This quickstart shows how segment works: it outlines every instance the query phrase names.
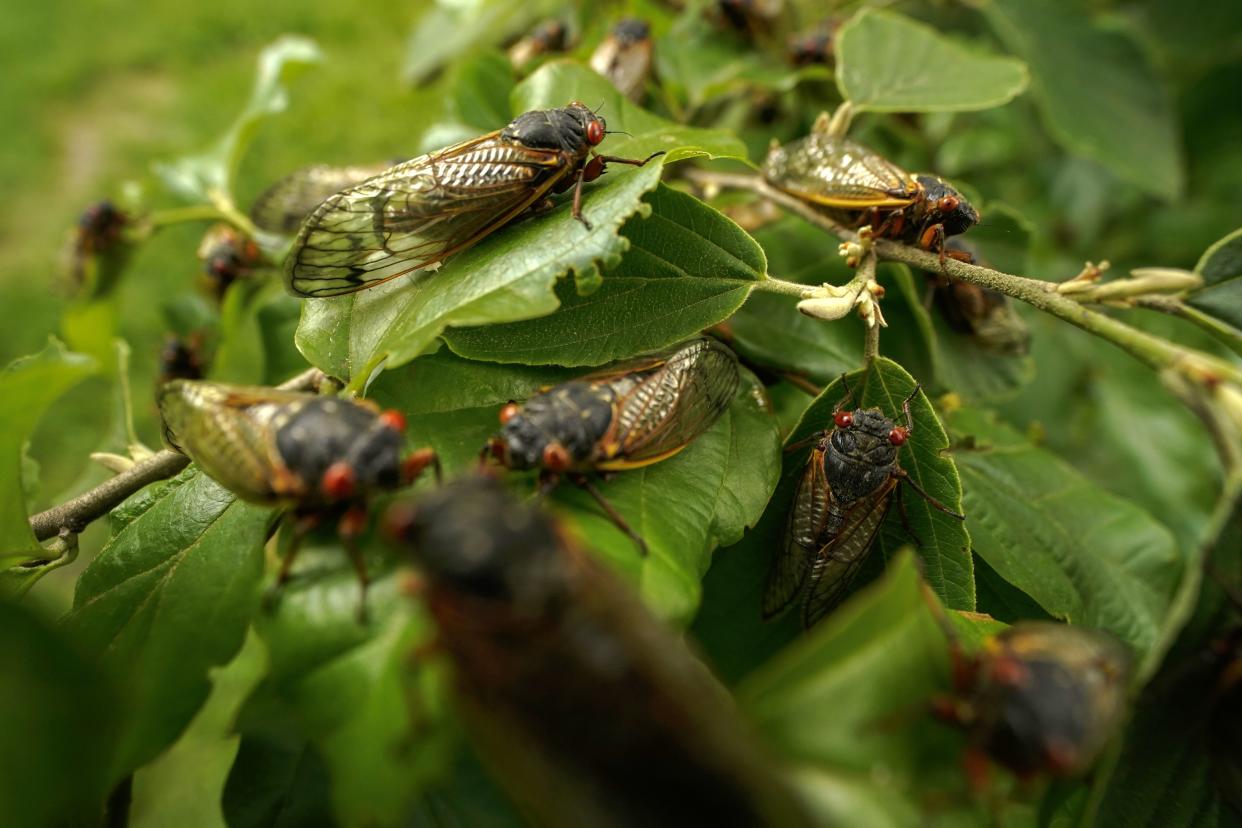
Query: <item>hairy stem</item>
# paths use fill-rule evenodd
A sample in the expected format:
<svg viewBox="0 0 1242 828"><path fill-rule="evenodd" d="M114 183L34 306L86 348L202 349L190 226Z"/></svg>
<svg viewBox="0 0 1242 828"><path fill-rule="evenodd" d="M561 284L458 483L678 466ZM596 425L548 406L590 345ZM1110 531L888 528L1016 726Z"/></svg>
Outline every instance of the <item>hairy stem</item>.
<svg viewBox="0 0 1242 828"><path fill-rule="evenodd" d="M30 524L37 540L42 541L57 536L64 528L73 533L79 533L91 522L105 515L133 494L151 483L174 476L189 464L190 459L178 452L164 449L135 464L130 468L73 499L31 517ZM312 368L277 386L284 390L308 390L316 387L324 375L318 369Z"/></svg>

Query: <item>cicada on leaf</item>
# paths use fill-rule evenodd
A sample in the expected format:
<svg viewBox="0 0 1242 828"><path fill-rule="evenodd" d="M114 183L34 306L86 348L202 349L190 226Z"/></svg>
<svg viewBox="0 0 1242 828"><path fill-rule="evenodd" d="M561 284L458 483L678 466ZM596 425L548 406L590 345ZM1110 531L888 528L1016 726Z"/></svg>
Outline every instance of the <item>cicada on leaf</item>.
<svg viewBox="0 0 1242 828"><path fill-rule="evenodd" d="M250 210L250 218L259 229L282 235L291 235L299 229L307 217L328 197L354 186L385 171L391 164L342 166L316 165L296 170L273 184L256 199Z"/></svg>
<svg viewBox="0 0 1242 828"><path fill-rule="evenodd" d="M641 101L650 75L653 59L653 44L649 25L644 21L633 17L620 20L591 55L590 67L608 79L621 94L636 103Z"/></svg>
<svg viewBox="0 0 1242 828"><path fill-rule="evenodd" d="M508 468L518 470L539 469L543 488L548 489L564 474L591 493L618 526L646 551L646 546L588 479L588 473L622 471L652 464L673 456L710 428L731 403L741 382L737 357L721 343L705 336L656 354L624 362L579 379L545 389L521 404L511 403L501 411L501 430L484 449Z"/></svg>
<svg viewBox="0 0 1242 828"><path fill-rule="evenodd" d="M385 518L386 529L419 570L418 589L436 628L434 643L422 651L445 654L453 667L454 699L480 756L517 803L534 816L534 824L556 826L808 826L794 792L788 789L771 757L740 719L728 693L675 635L649 613L631 589L542 512L513 498L496 479L482 475L460 479L417 500L392 506Z"/></svg>
<svg viewBox="0 0 1242 828"><path fill-rule="evenodd" d="M606 121L582 103L574 102L563 108L523 113L504 128L406 162L326 198L305 220L285 264L286 285L293 294L311 298L346 295L431 266L473 245L532 208L544 209L549 195L574 188L572 215L591 228L581 211L582 184L600 177L608 162L641 166L651 159L635 160L595 154L595 149L607 135Z"/></svg>
<svg viewBox="0 0 1242 828"><path fill-rule="evenodd" d="M900 484L908 484L933 507L959 519L965 519L923 490L899 465L898 453L915 429L909 403L919 391L918 385L902 404L906 425L898 425L878 408L849 410L850 391L833 411L834 427L811 436L812 448L800 478L786 524L782 546L770 570L763 596L763 617L772 618L802 595L802 624L808 628L839 604L869 553Z"/></svg>
<svg viewBox="0 0 1242 828"><path fill-rule="evenodd" d="M868 224L875 236L889 238L939 253L942 261L946 257L970 261L969 255L946 248L945 238L963 233L980 220L977 210L955 189L937 176L910 174L892 162L860 144L829 133L827 116L821 116L809 136L771 149L763 165L763 175L771 185L820 208L841 223L860 227Z"/></svg>
<svg viewBox="0 0 1242 828"><path fill-rule="evenodd" d="M1049 622L1020 622L990 638L978 654L964 657L953 645L955 695L936 701L937 716L965 728L971 745L965 763L973 786L980 790L985 783L986 757L1024 778L1037 775L1070 776L1082 773L1093 763L1116 730L1123 715L1133 660L1125 645L1105 632Z"/></svg>
<svg viewBox="0 0 1242 828"><path fill-rule="evenodd" d="M177 380L162 387L159 402L167 441L197 464L202 471L245 501L288 508L293 538L277 579L278 587L286 581L303 536L324 520L336 518L338 533L357 570L364 600L368 577L357 539L367 526L367 501L376 493L413 482L430 465L439 477L439 461L429 448L403 455L405 419L398 411L382 411L371 403L263 387L230 385L199 381Z"/></svg>

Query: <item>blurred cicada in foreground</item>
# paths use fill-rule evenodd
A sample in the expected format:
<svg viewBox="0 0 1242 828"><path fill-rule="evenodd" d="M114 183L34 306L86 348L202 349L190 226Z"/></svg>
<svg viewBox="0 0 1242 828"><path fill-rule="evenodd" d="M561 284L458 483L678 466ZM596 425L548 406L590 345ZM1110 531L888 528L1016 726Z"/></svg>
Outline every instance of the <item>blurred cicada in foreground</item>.
<svg viewBox="0 0 1242 828"><path fill-rule="evenodd" d="M786 145L773 147L763 165L763 175L771 185L825 210L834 220L854 226L870 225L873 234L938 252L943 260L946 256L969 261L969 254L946 249L945 237L961 234L979 221L979 214L960 193L937 176L909 174L890 161L855 142L829 134L827 116L822 115L809 136Z"/></svg>
<svg viewBox="0 0 1242 828"><path fill-rule="evenodd" d="M698 338L661 353L623 362L579 379L542 390L521 405L510 403L500 412L501 430L484 449L508 468L517 470L540 469L542 490L549 490L563 473L590 493L620 529L633 538L645 555L647 546L591 482L586 473L622 471L656 463L679 452L707 430L728 407L740 384L737 358L728 348L711 338Z"/></svg>
<svg viewBox="0 0 1242 828"><path fill-rule="evenodd" d="M797 486L782 545L769 574L763 598L763 617L772 618L803 593L802 622L808 628L839 604L872 547L895 493L900 503L899 483L906 483L935 508L959 519L965 519L923 490L899 465L897 455L914 430L909 404L919 390L918 385L901 406L907 423L901 427L877 408L848 410L849 390L833 412L834 427L810 437L813 446Z"/></svg>
<svg viewBox="0 0 1242 828"><path fill-rule="evenodd" d="M364 606L368 579L365 563L356 541L367 525L366 501L375 493L410 483L430 464L440 471L435 453L426 448L403 456L405 420L398 411L381 411L373 404L263 387L239 386L182 380L170 383L161 390L160 405L167 441L198 464L201 470L242 499L256 503L288 507L293 537L277 578L278 587L286 581L302 538L325 519L337 519L339 534L359 575Z"/></svg>
<svg viewBox="0 0 1242 828"><path fill-rule="evenodd" d="M972 784L979 790L985 781L986 756L1024 778L1040 774L1068 776L1083 772L1094 762L1117 728L1123 713L1132 664L1130 653L1123 644L1105 632L1047 622L1020 622L989 639L980 653L965 657L954 648L955 696L937 701L937 716L966 728L971 746L965 762Z"/></svg>
<svg viewBox="0 0 1242 828"><path fill-rule="evenodd" d="M349 294L436 264L473 245L532 207L543 210L549 195L574 188L572 215L590 227L581 213L582 184L601 176L608 162L642 166L646 161L598 155L594 150L607 136L606 122L582 103L574 102L563 108L526 112L500 130L403 163L329 197L306 218L285 264L286 283L292 293L310 298Z"/></svg>
<svg viewBox="0 0 1242 828"><path fill-rule="evenodd" d="M638 102L642 99L651 70L653 45L649 25L644 21L633 17L620 20L592 54L590 61L591 68L608 79L619 92L631 101Z"/></svg>
<svg viewBox="0 0 1242 828"><path fill-rule="evenodd" d="M262 230L283 235L290 235L296 232L308 216L328 197L354 186L387 170L393 164L375 164L371 165L340 166L316 165L296 170L273 184L259 196L251 207L250 216L255 225Z"/></svg>
<svg viewBox="0 0 1242 828"><path fill-rule="evenodd" d="M653 618L629 588L591 555L575 546L546 515L510 496L496 479L482 475L453 482L411 504L395 504L385 517L386 530L419 568L422 596L438 630L431 651L446 654L453 669L454 699L481 757L534 824L556 826L799 826L807 824L793 792L785 788L777 766L741 720L728 695L679 638Z"/></svg>

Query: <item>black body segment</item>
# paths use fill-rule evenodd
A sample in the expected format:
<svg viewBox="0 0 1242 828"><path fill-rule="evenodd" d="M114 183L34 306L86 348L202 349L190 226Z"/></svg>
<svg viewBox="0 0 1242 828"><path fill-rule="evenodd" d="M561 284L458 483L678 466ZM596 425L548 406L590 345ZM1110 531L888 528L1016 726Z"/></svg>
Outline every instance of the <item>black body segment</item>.
<svg viewBox="0 0 1242 828"><path fill-rule="evenodd" d="M400 464L404 445L401 433L380 421L375 410L355 403L333 398L316 397L291 409L277 427L275 438L278 454L289 470L303 480L318 481L332 464L347 462L367 488L394 488L401 484Z"/></svg>
<svg viewBox="0 0 1242 828"><path fill-rule="evenodd" d="M618 390L617 383L599 383L587 381L571 381L536 395L526 402L520 412L502 426L501 437L506 447L510 467L517 469L532 469L541 466L544 449L551 441L559 442L568 453L574 466L589 466L597 446L612 426Z"/></svg>
<svg viewBox="0 0 1242 828"><path fill-rule="evenodd" d="M425 578L427 605L438 629L437 649L451 659L458 691L455 697L476 747L495 775L536 824L556 826L798 826L807 824L792 792L785 789L770 758L738 718L726 692L608 569L567 541L550 519L513 499L496 480L482 477L461 480L419 501L409 512L395 506L388 521Z"/></svg>

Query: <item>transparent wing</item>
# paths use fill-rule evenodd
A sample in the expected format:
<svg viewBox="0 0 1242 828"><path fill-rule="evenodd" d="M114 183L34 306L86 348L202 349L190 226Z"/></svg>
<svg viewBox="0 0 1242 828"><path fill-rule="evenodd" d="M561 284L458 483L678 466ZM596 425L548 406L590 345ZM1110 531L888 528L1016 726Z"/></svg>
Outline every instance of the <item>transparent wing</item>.
<svg viewBox="0 0 1242 828"><path fill-rule="evenodd" d="M340 166L318 165L296 170L273 184L257 198L250 211L250 217L260 229L283 235L290 235L296 232L308 216L326 199L334 194L352 187L385 171L391 164L377 165Z"/></svg>
<svg viewBox="0 0 1242 828"><path fill-rule="evenodd" d="M810 585L803 608L803 625L809 628L837 605L841 600L871 548L888 509L898 479L892 477L874 495L854 501L842 514L839 528L816 553L809 572Z"/></svg>
<svg viewBox="0 0 1242 828"><path fill-rule="evenodd" d="M531 205L573 169L559 153L532 149L504 142L495 133L398 165L351 188L330 196L306 219L285 264L286 283L293 293L312 298L350 293L431 265L483 238Z"/></svg>
<svg viewBox="0 0 1242 828"><path fill-rule="evenodd" d="M683 346L668 356L666 360L620 398L612 427L604 439L604 456L617 458L599 465L601 469L621 469L649 464L679 451L710 427L731 402L740 384L740 377L736 357L724 346L712 339L702 338Z"/></svg>
<svg viewBox="0 0 1242 828"><path fill-rule="evenodd" d="M919 186L914 177L883 157L856 143L846 139L829 137L819 132L773 150L765 162L763 170L766 179L775 186L800 198L827 206L845 209L858 209L883 206L903 206L912 202L919 192Z"/></svg>
<svg viewBox="0 0 1242 828"><path fill-rule="evenodd" d="M765 619L775 616L793 601L801 591L813 560L820 547L819 538L824 526L829 496L829 489L823 470L823 451L815 447L811 453L803 470L787 520L781 547L770 569L764 591L762 612Z"/></svg>
<svg viewBox="0 0 1242 828"><path fill-rule="evenodd" d="M275 448L274 435L280 424L295 412L298 405L313 397L309 395L261 387L233 386L206 382L175 381L162 388L159 402L167 438L212 478L244 499L263 502L298 494L299 481L291 479Z"/></svg>

